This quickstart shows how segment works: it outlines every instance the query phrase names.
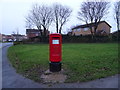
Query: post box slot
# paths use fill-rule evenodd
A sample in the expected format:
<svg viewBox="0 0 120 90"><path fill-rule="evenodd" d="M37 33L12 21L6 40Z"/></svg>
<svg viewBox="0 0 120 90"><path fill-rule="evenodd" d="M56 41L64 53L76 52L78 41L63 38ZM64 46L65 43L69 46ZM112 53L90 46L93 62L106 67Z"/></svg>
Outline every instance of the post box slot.
<svg viewBox="0 0 120 90"><path fill-rule="evenodd" d="M53 37L53 39L59 39L59 37Z"/></svg>

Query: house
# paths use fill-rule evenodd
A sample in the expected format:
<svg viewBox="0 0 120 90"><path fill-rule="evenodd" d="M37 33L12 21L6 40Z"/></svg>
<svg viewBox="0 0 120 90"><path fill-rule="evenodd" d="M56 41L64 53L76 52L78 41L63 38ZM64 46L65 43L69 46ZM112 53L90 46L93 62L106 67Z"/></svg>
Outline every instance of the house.
<svg viewBox="0 0 120 90"><path fill-rule="evenodd" d="M23 41L21 40L26 39L28 38L24 35L18 34L12 34L13 40L14 41Z"/></svg>
<svg viewBox="0 0 120 90"><path fill-rule="evenodd" d="M6 41L13 41L13 36L11 35L3 35L3 39Z"/></svg>
<svg viewBox="0 0 120 90"><path fill-rule="evenodd" d="M38 37L36 36L41 36L40 30L41 31L42 31L43 34L43 30L33 29L26 29L27 38L30 39L28 38ZM47 29L46 31L46 35L49 35L49 31Z"/></svg>
<svg viewBox="0 0 120 90"><path fill-rule="evenodd" d="M8 41L7 40L6 35L4 34L2 34L2 42Z"/></svg>
<svg viewBox="0 0 120 90"><path fill-rule="evenodd" d="M91 24L86 24L77 26L72 28L72 35L77 35L75 36L82 35L91 35L90 27L92 27L92 31L94 32L94 30L95 24L93 23L89 23ZM101 35L109 35L110 33L111 26L105 21L100 21L98 24L97 31L96 29L96 34Z"/></svg>
<svg viewBox="0 0 120 90"><path fill-rule="evenodd" d="M9 35L1 34L0 38L2 36L1 42L2 40L2 42L11 41L9 42L14 41L18 41L16 40L21 41L23 41L21 40L26 39L28 38L24 35L18 34L13 34Z"/></svg>
<svg viewBox="0 0 120 90"><path fill-rule="evenodd" d="M40 36L41 35L39 30L37 29L26 29L26 34L28 39L33 37Z"/></svg>
<svg viewBox="0 0 120 90"><path fill-rule="evenodd" d="M8 35L2 34L2 42L11 41L13 41L13 36L12 35Z"/></svg>

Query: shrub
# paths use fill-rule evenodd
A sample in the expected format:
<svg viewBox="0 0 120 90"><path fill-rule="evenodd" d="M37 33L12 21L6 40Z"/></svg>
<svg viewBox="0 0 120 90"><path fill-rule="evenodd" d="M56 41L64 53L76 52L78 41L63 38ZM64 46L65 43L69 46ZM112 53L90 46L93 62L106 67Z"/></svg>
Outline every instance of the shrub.
<svg viewBox="0 0 120 90"><path fill-rule="evenodd" d="M15 41L14 40L13 45L23 44L23 42L21 41Z"/></svg>

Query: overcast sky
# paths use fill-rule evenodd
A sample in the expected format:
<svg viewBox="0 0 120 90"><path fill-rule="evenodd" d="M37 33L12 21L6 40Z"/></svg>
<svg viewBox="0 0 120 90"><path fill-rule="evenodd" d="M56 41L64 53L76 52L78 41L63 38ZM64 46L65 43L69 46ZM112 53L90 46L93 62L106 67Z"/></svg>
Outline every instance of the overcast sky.
<svg viewBox="0 0 120 90"><path fill-rule="evenodd" d="M64 5L66 5L70 7L73 11L71 16L68 22L64 25L63 29L63 33L66 33L68 28L69 29L72 26L77 25L86 24L80 21L75 17L77 17L77 13L80 7L81 2L85 0L1 0L0 3L0 33L5 34L12 34L13 32L14 31L19 30L19 33L22 34L26 34L25 19L25 18L28 14L30 9L32 8L33 4L38 3L39 5L44 4L51 5L56 2L58 2ZM116 23L113 17L113 4L115 0L109 0L111 3L110 12L107 16L107 18L102 19L106 21L112 26L111 31L111 32L116 31ZM53 23L49 29L51 32L55 32L55 26Z"/></svg>

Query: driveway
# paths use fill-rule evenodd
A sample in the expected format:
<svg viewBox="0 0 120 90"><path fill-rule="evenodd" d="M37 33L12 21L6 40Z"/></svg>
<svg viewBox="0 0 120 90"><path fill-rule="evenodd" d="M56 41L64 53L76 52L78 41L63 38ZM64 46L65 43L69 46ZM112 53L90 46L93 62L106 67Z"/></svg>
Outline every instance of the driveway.
<svg viewBox="0 0 120 90"><path fill-rule="evenodd" d="M2 50L2 88L118 88L118 76L120 76L120 75L117 74L117 75L112 76L105 78L95 80L87 82L75 83L65 83L51 84L47 84L37 83L31 80L26 78L21 75L16 73L16 71L12 66L9 61L7 57L7 52L8 48L13 44L5 44L7 45L3 45Z"/></svg>

